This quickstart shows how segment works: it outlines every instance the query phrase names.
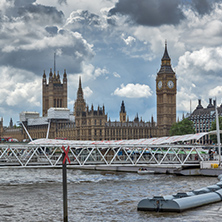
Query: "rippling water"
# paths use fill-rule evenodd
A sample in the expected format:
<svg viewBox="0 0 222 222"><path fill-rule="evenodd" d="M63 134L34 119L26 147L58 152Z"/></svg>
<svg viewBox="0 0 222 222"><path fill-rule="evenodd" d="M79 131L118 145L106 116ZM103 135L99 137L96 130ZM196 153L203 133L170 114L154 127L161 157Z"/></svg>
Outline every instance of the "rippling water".
<svg viewBox="0 0 222 222"><path fill-rule="evenodd" d="M175 194L178 192L185 192L200 188L217 183L218 181L216 177L191 177L167 175L163 174L159 175L140 175L132 173L118 173L94 171L69 170L67 175L68 179L68 216L70 222L75 221L79 222L90 221L113 221L111 222L120 221L132 222L139 221L172 221L222 221L222 202L217 203L201 207L181 213L167 213L145 212L137 211L137 205L140 200L146 197L151 197L155 195L164 195ZM33 222L38 221L51 222L59 222L63 221L62 169L0 169L0 222L11 221L27 221Z"/></svg>

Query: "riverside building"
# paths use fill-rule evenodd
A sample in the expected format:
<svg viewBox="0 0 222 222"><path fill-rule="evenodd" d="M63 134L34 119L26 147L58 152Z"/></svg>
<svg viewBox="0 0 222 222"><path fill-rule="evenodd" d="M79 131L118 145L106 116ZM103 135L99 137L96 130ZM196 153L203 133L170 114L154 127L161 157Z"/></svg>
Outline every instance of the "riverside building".
<svg viewBox="0 0 222 222"><path fill-rule="evenodd" d="M210 98L209 101L209 103L206 108L203 107L199 98L198 103L198 105L188 118L190 120L193 122L195 131L197 133L205 132L209 132L211 128L212 124L212 122L214 122L216 118L216 114L215 110L216 106L216 101ZM206 135L200 139L200 143L203 144L211 144L212 142L209 135ZM217 108L218 110L218 116L222 116L222 104Z"/></svg>

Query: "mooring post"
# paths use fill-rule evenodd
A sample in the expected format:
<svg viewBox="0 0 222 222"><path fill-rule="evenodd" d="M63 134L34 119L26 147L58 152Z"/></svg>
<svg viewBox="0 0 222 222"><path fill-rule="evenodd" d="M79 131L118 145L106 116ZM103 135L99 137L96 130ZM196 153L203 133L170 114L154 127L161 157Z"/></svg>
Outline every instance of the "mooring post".
<svg viewBox="0 0 222 222"><path fill-rule="evenodd" d="M66 162L66 155L64 151L63 154L63 159L62 157L63 161L63 210L64 222L68 222L68 210L67 195L67 177Z"/></svg>

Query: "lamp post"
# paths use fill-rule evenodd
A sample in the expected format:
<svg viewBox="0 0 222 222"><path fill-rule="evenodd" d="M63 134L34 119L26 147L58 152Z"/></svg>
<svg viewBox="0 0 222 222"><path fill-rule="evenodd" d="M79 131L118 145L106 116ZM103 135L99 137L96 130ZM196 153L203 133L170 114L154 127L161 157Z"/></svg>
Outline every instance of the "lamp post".
<svg viewBox="0 0 222 222"><path fill-rule="evenodd" d="M62 148L64 152L63 153L62 155L63 159L62 157L63 165L63 212L64 222L68 222L68 211L67 194L67 175L66 162L66 158L70 164L70 160L68 156L69 148L68 146L67 151L64 146Z"/></svg>
<svg viewBox="0 0 222 222"><path fill-rule="evenodd" d="M217 138L218 147L219 159L219 166L221 166L221 153L220 138L220 134L219 121L218 114L217 105L215 105L216 119L216 124Z"/></svg>

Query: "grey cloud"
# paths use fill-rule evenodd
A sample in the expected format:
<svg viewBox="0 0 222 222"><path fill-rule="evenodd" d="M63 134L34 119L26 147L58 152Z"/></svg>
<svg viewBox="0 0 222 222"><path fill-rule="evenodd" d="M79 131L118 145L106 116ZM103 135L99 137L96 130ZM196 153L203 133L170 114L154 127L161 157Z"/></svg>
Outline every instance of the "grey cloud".
<svg viewBox="0 0 222 222"><path fill-rule="evenodd" d="M26 21L33 20L46 23L49 22L62 23L64 18L64 15L62 11L59 11L54 7L45 6L37 4L35 5L31 4L24 7L20 7L18 10L18 14L21 16L25 16L24 17ZM50 21L48 21L49 19L50 17ZM48 19L48 20L46 19L47 17Z"/></svg>
<svg viewBox="0 0 222 222"><path fill-rule="evenodd" d="M34 0L15 1L15 7L5 13L4 17L0 17L0 27L3 26L3 30L0 34L1 41L0 66L5 66L13 67L17 69L26 70L33 72L37 75L42 75L42 71L51 67L53 67L53 56L55 51L59 49L61 51L61 55L58 59L58 70L67 69L67 72L72 73L81 72L82 62L91 59L94 55L90 45L81 37L81 34L78 35L77 31L72 32L67 29L58 29L57 23L63 24L64 20L64 16L62 12L57 10L56 8L37 4L29 4L35 2ZM90 15L87 16L91 19Z"/></svg>
<svg viewBox="0 0 222 222"><path fill-rule="evenodd" d="M15 0L14 2L14 6L17 7L26 6L24 5L29 5L36 2L36 0Z"/></svg>
<svg viewBox="0 0 222 222"><path fill-rule="evenodd" d="M130 16L132 20L139 24L143 25L154 26L159 26L165 24L178 24L182 18L183 19L184 19L184 15L179 7L180 1L176 0L148 0L150 1L144 0L119 0L116 4L114 8L113 8L109 11L109 15L113 15L117 14L128 15Z"/></svg>
<svg viewBox="0 0 222 222"><path fill-rule="evenodd" d="M68 29L72 30L73 32L78 31L83 37L87 39L87 41L91 42L91 43L95 41L100 41L99 39L101 38L103 42L104 35L107 33L108 30L104 31L103 25L106 26L102 23L107 21L104 21L97 15L88 11L89 10L79 10L77 11L73 11L70 16L68 20L69 21L66 25L65 27Z"/></svg>
<svg viewBox="0 0 222 222"><path fill-rule="evenodd" d="M190 7L201 15L207 14L211 12L215 3L221 3L222 0L184 0L180 1L176 0L139 0L141 1L135 0L120 0L116 3L115 7L110 10L109 13L110 16L118 14L126 15L130 17L133 21L140 25L153 26L158 26L166 24L171 24L175 25L185 18L185 17L180 7L183 5L187 7Z"/></svg>
<svg viewBox="0 0 222 222"><path fill-rule="evenodd" d="M48 47L40 50L38 48L30 50L22 50L14 51L7 53L0 53L0 66L5 65L10 66L15 68L27 70L33 72L37 75L42 75L42 70L48 70L53 67L53 57L54 53L58 48L62 51L62 55L57 57L58 63L57 61L58 69L56 69L61 71L65 69L70 73L76 73L81 72L81 68L82 62L92 58L94 54L89 50L88 46L84 43L82 39L73 38L72 41L73 42L71 45L56 47L57 46L52 47ZM78 52L82 56L78 56L74 53Z"/></svg>
<svg viewBox="0 0 222 222"><path fill-rule="evenodd" d="M108 24L111 25L115 26L116 25L116 21L114 19L110 18L108 18L107 21Z"/></svg>
<svg viewBox="0 0 222 222"><path fill-rule="evenodd" d="M221 2L222 2L221 0L192 0L191 5L194 9L195 10L201 15L210 13L212 11L214 3Z"/></svg>
<svg viewBox="0 0 222 222"><path fill-rule="evenodd" d="M60 5L64 3L65 4L67 4L67 0L58 0L58 2Z"/></svg>
<svg viewBox="0 0 222 222"><path fill-rule="evenodd" d="M62 11L57 11L56 7L52 7L39 4L36 4L36 0L15 0L14 5L14 7L8 7L5 11L4 16L6 16L8 20L12 21L17 18L22 19L27 22L34 23L38 23L42 25L45 24L51 24L55 23L60 24L65 21L64 20L64 15ZM0 13L1 15L1 10Z"/></svg>
<svg viewBox="0 0 222 222"><path fill-rule="evenodd" d="M58 29L57 26L48 26L44 28L46 29L45 30L51 35L52 35L52 36L57 34L58 33Z"/></svg>

